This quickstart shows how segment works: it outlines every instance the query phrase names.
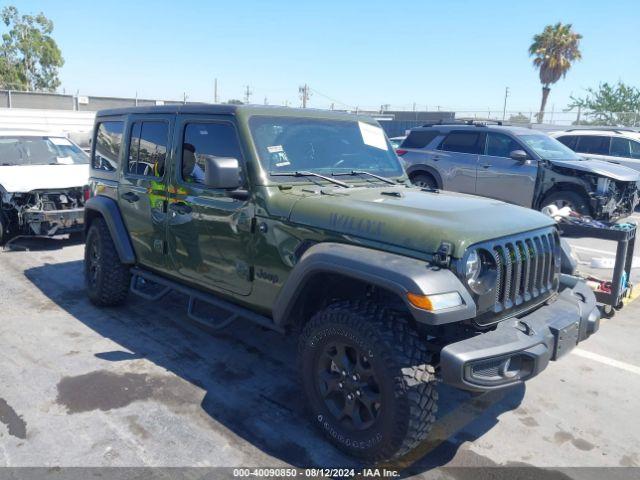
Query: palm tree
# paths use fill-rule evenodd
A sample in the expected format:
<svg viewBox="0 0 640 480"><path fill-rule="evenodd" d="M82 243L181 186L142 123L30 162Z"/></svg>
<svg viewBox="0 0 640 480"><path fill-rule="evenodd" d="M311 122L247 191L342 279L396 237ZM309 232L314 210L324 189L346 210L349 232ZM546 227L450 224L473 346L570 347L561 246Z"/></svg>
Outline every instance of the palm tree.
<svg viewBox="0 0 640 480"><path fill-rule="evenodd" d="M565 77L573 62L582 59L578 44L583 36L572 31L572 25L559 22L554 25L547 25L542 33L533 36L533 42L529 48L529 54L534 57L533 62L534 66L539 69L539 75L542 86L542 98L540 110L537 116L538 123L543 122L545 108L550 91L550 85L556 83L561 77Z"/></svg>

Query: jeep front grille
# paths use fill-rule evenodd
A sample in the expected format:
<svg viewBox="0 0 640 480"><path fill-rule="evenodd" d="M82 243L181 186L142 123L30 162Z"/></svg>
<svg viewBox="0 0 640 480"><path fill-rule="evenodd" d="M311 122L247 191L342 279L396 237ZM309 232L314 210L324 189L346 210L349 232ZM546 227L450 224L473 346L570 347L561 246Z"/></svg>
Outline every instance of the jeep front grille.
<svg viewBox="0 0 640 480"><path fill-rule="evenodd" d="M491 311L478 317L478 323L487 324L518 312L528 306L539 303L553 294L558 287L560 246L556 228L550 228L510 237L499 239L479 245L477 249L482 249L489 253L493 258L496 270L496 283L493 293L493 307Z"/></svg>

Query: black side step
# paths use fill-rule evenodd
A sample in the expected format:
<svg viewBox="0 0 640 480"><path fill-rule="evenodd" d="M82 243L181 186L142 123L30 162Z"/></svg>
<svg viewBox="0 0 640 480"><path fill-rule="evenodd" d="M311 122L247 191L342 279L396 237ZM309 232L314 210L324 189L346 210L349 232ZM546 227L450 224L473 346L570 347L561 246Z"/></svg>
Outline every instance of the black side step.
<svg viewBox="0 0 640 480"><path fill-rule="evenodd" d="M187 295L189 299L187 313L190 319L199 324L210 329L217 330L223 329L239 318L247 319L259 325L284 334L284 329L278 326L269 318L205 292L200 291L185 285L175 282L142 269L135 267L130 270L132 275L131 284L131 292L147 300L156 301L162 298L171 291L175 291ZM212 306L224 312L227 316L221 319L204 316L196 313L197 302L201 302ZM157 291L147 292L140 286L141 281L157 285Z"/></svg>

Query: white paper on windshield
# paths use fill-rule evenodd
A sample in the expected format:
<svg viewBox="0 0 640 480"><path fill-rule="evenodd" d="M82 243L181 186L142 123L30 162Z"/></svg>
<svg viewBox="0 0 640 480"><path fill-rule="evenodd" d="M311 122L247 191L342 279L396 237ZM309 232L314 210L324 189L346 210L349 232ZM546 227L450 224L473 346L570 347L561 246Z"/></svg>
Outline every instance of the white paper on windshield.
<svg viewBox="0 0 640 480"><path fill-rule="evenodd" d="M56 160L58 164L72 165L74 162L72 158L68 156L64 157L57 157Z"/></svg>
<svg viewBox="0 0 640 480"><path fill-rule="evenodd" d="M61 146L72 146L71 142L67 139L62 137L49 137L49 139L54 145Z"/></svg>
<svg viewBox="0 0 640 480"><path fill-rule="evenodd" d="M363 141L367 145L383 150L387 150L387 145L384 133L382 128L362 122L358 122Z"/></svg>
<svg viewBox="0 0 640 480"><path fill-rule="evenodd" d="M275 146L271 146L267 147L268 152L271 153L276 153L283 152L283 148L282 145L273 145Z"/></svg>

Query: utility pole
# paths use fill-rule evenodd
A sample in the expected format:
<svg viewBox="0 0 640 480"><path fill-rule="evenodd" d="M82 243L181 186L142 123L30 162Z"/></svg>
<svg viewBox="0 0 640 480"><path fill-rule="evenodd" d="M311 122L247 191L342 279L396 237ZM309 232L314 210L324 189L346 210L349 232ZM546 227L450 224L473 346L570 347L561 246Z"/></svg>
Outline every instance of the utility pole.
<svg viewBox="0 0 640 480"><path fill-rule="evenodd" d="M186 103L188 97L185 91L183 94L183 104L187 104Z"/></svg>
<svg viewBox="0 0 640 480"><path fill-rule="evenodd" d="M299 93L302 103L302 108L307 108L307 103L309 99L310 95L309 86L305 83L304 85L299 87Z"/></svg>
<svg viewBox="0 0 640 480"><path fill-rule="evenodd" d="M245 101L245 104L247 104L250 102L250 98L253 92L251 90L249 85L247 85L245 89L245 93L244 97Z"/></svg>
<svg viewBox="0 0 640 480"><path fill-rule="evenodd" d="M508 99L509 93L509 86L505 87L505 92L504 101L503 112L502 121L505 121L506 115L507 97Z"/></svg>
<svg viewBox="0 0 640 480"><path fill-rule="evenodd" d="M218 102L218 82L216 77L214 80L214 103L217 104Z"/></svg>

